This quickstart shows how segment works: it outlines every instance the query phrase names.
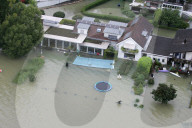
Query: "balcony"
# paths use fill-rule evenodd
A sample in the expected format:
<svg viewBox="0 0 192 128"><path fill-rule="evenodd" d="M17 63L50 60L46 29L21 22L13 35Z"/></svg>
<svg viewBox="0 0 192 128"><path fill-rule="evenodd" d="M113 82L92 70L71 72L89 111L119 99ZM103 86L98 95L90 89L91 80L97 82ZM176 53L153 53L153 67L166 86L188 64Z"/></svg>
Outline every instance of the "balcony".
<svg viewBox="0 0 192 128"><path fill-rule="evenodd" d="M140 51L137 49L129 49L122 47L121 46L121 50L125 53L134 54L136 54Z"/></svg>

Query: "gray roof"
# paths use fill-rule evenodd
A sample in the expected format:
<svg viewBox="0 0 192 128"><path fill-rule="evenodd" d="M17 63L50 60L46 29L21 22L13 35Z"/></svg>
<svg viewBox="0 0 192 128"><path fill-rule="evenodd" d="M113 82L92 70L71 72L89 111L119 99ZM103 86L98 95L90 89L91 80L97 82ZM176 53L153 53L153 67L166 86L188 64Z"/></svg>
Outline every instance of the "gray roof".
<svg viewBox="0 0 192 128"><path fill-rule="evenodd" d="M192 29L180 29L182 30L178 30L173 41L172 47L171 51L174 52L192 52ZM184 45L184 40L186 40L186 42Z"/></svg>
<svg viewBox="0 0 192 128"><path fill-rule="evenodd" d="M87 24L79 23L77 26L77 28L83 29L87 29L88 30L90 26L91 25Z"/></svg>
<svg viewBox="0 0 192 128"><path fill-rule="evenodd" d="M102 32L106 33L118 35L122 35L125 29L119 28L115 28L105 27L104 31Z"/></svg>
<svg viewBox="0 0 192 128"><path fill-rule="evenodd" d="M107 24L115 25L123 27L127 27L128 25L128 23L119 22L115 21L109 21L109 23Z"/></svg>
<svg viewBox="0 0 192 128"><path fill-rule="evenodd" d="M157 54L155 55L169 56L171 52L170 50L172 46L172 40L174 39L163 37L157 36L153 36L148 47L146 51L148 53Z"/></svg>
<svg viewBox="0 0 192 128"><path fill-rule="evenodd" d="M94 22L95 18L89 17L83 17L82 20L85 21L89 21Z"/></svg>

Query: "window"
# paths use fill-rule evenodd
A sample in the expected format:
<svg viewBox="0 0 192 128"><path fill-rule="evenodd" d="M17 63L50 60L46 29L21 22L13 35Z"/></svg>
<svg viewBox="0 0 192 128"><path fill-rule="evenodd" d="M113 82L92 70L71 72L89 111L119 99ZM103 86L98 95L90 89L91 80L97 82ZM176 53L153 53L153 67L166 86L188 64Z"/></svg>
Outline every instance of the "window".
<svg viewBox="0 0 192 128"><path fill-rule="evenodd" d="M163 60L162 58L162 62L165 62L164 58Z"/></svg>
<svg viewBox="0 0 192 128"><path fill-rule="evenodd" d="M160 62L160 59L157 60Z"/></svg>
<svg viewBox="0 0 192 128"><path fill-rule="evenodd" d="M152 59L155 60L155 58Z"/></svg>

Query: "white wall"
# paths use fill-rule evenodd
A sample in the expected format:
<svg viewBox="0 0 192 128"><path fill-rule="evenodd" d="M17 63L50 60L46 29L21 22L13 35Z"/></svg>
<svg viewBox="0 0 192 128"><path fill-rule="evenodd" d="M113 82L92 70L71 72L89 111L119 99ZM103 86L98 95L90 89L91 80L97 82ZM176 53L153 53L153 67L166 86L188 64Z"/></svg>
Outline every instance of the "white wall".
<svg viewBox="0 0 192 128"><path fill-rule="evenodd" d="M188 60L192 60L192 52L187 52L186 55L185 59Z"/></svg>
<svg viewBox="0 0 192 128"><path fill-rule="evenodd" d="M118 49L118 58L127 59L125 58L124 57L124 53L121 49L121 48L124 44L124 43L128 42L133 43L136 45L136 50L137 48L139 52L135 54L135 59L133 60L137 61L142 57L142 53L141 52L143 48L135 42L132 38L129 38L123 41L118 44L117 43Z"/></svg>
<svg viewBox="0 0 192 128"><path fill-rule="evenodd" d="M165 65L166 63L167 65L168 57L167 56L163 56L149 53L146 53L148 57L150 57L154 62L154 58L158 60L159 58L159 62L160 62ZM164 60L164 61L163 62L163 60Z"/></svg>
<svg viewBox="0 0 192 128"><path fill-rule="evenodd" d="M87 36L88 30L86 29L82 29L78 28L78 33L81 34L86 34Z"/></svg>

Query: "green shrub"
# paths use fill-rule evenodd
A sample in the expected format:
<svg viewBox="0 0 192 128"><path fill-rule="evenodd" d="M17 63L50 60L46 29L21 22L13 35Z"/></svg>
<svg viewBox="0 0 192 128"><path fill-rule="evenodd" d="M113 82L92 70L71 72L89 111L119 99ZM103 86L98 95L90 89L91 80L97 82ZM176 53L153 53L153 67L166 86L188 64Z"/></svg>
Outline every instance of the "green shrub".
<svg viewBox="0 0 192 128"><path fill-rule="evenodd" d="M131 60L124 60L122 64L120 66L118 74L125 75L127 75L133 64L133 61Z"/></svg>
<svg viewBox="0 0 192 128"><path fill-rule="evenodd" d="M61 24L74 26L76 23L76 21L75 20L63 19L62 19L60 23Z"/></svg>
<svg viewBox="0 0 192 128"><path fill-rule="evenodd" d="M144 75L146 79L147 77L148 79L148 75L149 75L152 64L152 59L149 57L141 57L138 62L137 65L137 69L135 70L139 73Z"/></svg>
<svg viewBox="0 0 192 128"><path fill-rule="evenodd" d="M36 79L35 75L34 74L30 74L29 76L29 80L30 82L34 82Z"/></svg>
<svg viewBox="0 0 192 128"><path fill-rule="evenodd" d="M82 19L84 17L81 15L76 15L72 17L73 20Z"/></svg>
<svg viewBox="0 0 192 128"><path fill-rule="evenodd" d="M136 99L135 102L137 103L141 100L138 99Z"/></svg>
<svg viewBox="0 0 192 128"><path fill-rule="evenodd" d="M57 11L59 12L55 12L53 15L54 17L58 17L63 18L65 17L65 13L61 11Z"/></svg>
<svg viewBox="0 0 192 128"><path fill-rule="evenodd" d="M142 104L138 106L140 107L138 108L143 108L145 106Z"/></svg>
<svg viewBox="0 0 192 128"><path fill-rule="evenodd" d="M13 82L17 84L22 84L28 77L30 80L29 76L30 78L30 75L35 75L38 71L43 66L45 62L44 59L40 58L41 57L38 57L34 58L28 61L27 63L22 70L18 73L13 81Z"/></svg>
<svg viewBox="0 0 192 128"><path fill-rule="evenodd" d="M170 70L172 72L177 72L177 68L175 67L171 67Z"/></svg>
<svg viewBox="0 0 192 128"><path fill-rule="evenodd" d="M148 83L150 85L154 85L154 78L149 78Z"/></svg>
<svg viewBox="0 0 192 128"><path fill-rule="evenodd" d="M104 50L104 58L114 58L115 56L115 49L112 47L107 48L109 49Z"/></svg>
<svg viewBox="0 0 192 128"><path fill-rule="evenodd" d="M121 12L128 17L133 18L135 17L135 13L129 9L125 9Z"/></svg>
<svg viewBox="0 0 192 128"><path fill-rule="evenodd" d="M134 85L137 86L141 84L143 85L145 80L145 76L143 74L139 74L134 80L134 82L135 80Z"/></svg>
<svg viewBox="0 0 192 128"><path fill-rule="evenodd" d="M136 77L140 74L138 72L134 72L132 75L132 79L138 78Z"/></svg>
<svg viewBox="0 0 192 128"><path fill-rule="evenodd" d="M135 104L134 103L134 107L137 107L139 105Z"/></svg>
<svg viewBox="0 0 192 128"><path fill-rule="evenodd" d="M134 92L136 95L141 95L143 92L143 85L141 84L138 85L140 86L133 86Z"/></svg>
<svg viewBox="0 0 192 128"><path fill-rule="evenodd" d="M45 15L44 9L43 11L42 9L40 10L42 15Z"/></svg>

